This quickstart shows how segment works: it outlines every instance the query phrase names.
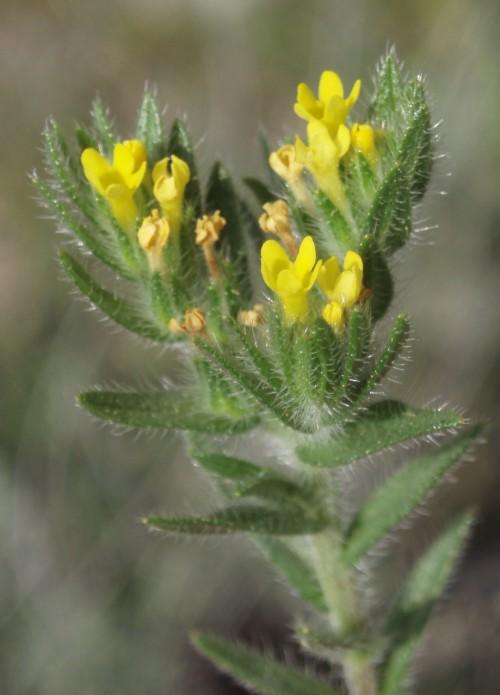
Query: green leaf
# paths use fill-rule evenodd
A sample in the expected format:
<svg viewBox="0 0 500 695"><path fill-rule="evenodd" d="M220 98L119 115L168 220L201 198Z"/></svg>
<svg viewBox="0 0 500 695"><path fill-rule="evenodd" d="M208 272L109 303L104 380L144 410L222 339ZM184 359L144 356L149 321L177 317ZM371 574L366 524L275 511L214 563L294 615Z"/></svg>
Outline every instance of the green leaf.
<svg viewBox="0 0 500 695"><path fill-rule="evenodd" d="M404 691L409 669L421 636L430 617L434 606L446 588L469 532L473 519L472 513L467 512L452 522L430 546L418 562L403 587L389 618L386 630L390 636L393 645L382 669L382 686L381 695L399 695Z"/></svg>
<svg viewBox="0 0 500 695"><path fill-rule="evenodd" d="M410 196L408 179L405 167L398 162L385 177L373 201L364 226L364 234L375 237L381 249L388 254L392 254L406 243L410 236L412 227Z"/></svg>
<svg viewBox="0 0 500 695"><path fill-rule="evenodd" d="M158 106L156 94L154 90L146 89L144 93L138 116L136 135L137 139L143 142L145 145L150 165L153 165L164 157L165 157L166 151L162 116Z"/></svg>
<svg viewBox="0 0 500 695"><path fill-rule="evenodd" d="M194 217L200 217L202 210L201 192L198 173L191 138L186 126L182 120L176 119L173 124L168 139L168 151L170 155L175 155L187 163L189 167L191 176L184 193L184 199L193 207L194 213Z"/></svg>
<svg viewBox="0 0 500 695"><path fill-rule="evenodd" d="M263 695L339 695L337 691L311 675L307 675L297 669L276 661L269 657L260 654L240 645L233 644L210 635L195 633L191 638L197 649L223 671L231 675L250 689Z"/></svg>
<svg viewBox="0 0 500 695"><path fill-rule="evenodd" d="M143 522L160 530L168 531L179 534L202 535L225 535L239 532L279 535L298 535L316 533L323 529L327 522L318 516L307 515L296 508L275 509L258 504L242 503L218 510L204 517L179 518L152 516L145 518Z"/></svg>
<svg viewBox="0 0 500 695"><path fill-rule="evenodd" d="M367 348L370 335L369 330L369 326L366 314L362 307L354 307L350 315L347 330L347 339L343 366L340 380L336 390L336 398L342 398L347 391L350 382L356 374Z"/></svg>
<svg viewBox="0 0 500 695"><path fill-rule="evenodd" d="M220 453L212 453L208 454L200 451L193 451L192 456L206 470L224 479L239 482L252 482L258 479L262 473L262 467L247 461Z"/></svg>
<svg viewBox="0 0 500 695"><path fill-rule="evenodd" d="M360 382L359 387L352 395L353 400L360 402L369 395L376 384L388 373L404 346L408 337L409 331L409 322L408 317L404 314L400 314L395 320L387 344L373 367L369 376L364 380Z"/></svg>
<svg viewBox="0 0 500 695"><path fill-rule="evenodd" d="M357 243L350 225L348 221L327 195L320 190L314 192L314 198L318 211L331 235L333 243L329 248L324 248L325 251L333 253L339 246L344 253L348 250L354 248ZM321 239L318 239L320 249L323 250L321 246Z"/></svg>
<svg viewBox="0 0 500 695"><path fill-rule="evenodd" d="M142 393L134 392L96 391L82 393L78 398L79 404L95 416L114 423L132 427L188 430L211 434L235 434L250 430L257 424L258 418L254 416L240 417L231 417L204 411L200 404L200 398L196 395L179 393L179 391L163 391Z"/></svg>
<svg viewBox="0 0 500 695"><path fill-rule="evenodd" d="M149 321L143 317L143 309L106 290L97 283L72 256L64 251L59 251L59 257L64 269L70 279L79 290L98 308L111 319L128 330L143 337L161 342L170 340L170 332Z"/></svg>
<svg viewBox="0 0 500 695"><path fill-rule="evenodd" d="M253 332L248 331L240 324L235 320L229 320L240 341L242 346L251 360L255 368L259 374L268 384L274 391L279 392L283 387L283 380L272 363L267 358L263 352L254 342Z"/></svg>
<svg viewBox="0 0 500 695"><path fill-rule="evenodd" d="M433 161L432 134L430 110L428 105L424 102L413 118L405 134L400 147L398 158L402 163L408 173L413 202L418 202L423 196L428 185L432 169Z"/></svg>
<svg viewBox="0 0 500 695"><path fill-rule="evenodd" d="M371 291L370 307L372 319L376 321L380 320L384 315L389 307L393 297L393 282L391 273L384 255L380 249L375 239L367 235L362 239L358 249L359 254L362 256L364 265L363 276L364 285Z"/></svg>
<svg viewBox="0 0 500 695"><path fill-rule="evenodd" d="M113 121L110 116L109 110L98 97L92 104L91 114L97 138L102 144L104 150L104 154L109 157L112 155L114 146L118 140L114 127Z"/></svg>
<svg viewBox="0 0 500 695"><path fill-rule="evenodd" d="M329 609L325 601L322 589L315 573L308 563L294 550L290 548L285 540L274 537L260 537L254 541L299 595L321 613L328 613Z"/></svg>
<svg viewBox="0 0 500 695"><path fill-rule="evenodd" d="M373 119L384 126L391 124L400 108L405 96L404 91L404 83L401 74L401 67L394 50L392 48L381 62L377 70L376 89L375 98L369 110L370 119Z"/></svg>
<svg viewBox="0 0 500 695"><path fill-rule="evenodd" d="M418 506L444 475L460 458L467 450L481 428L477 425L465 429L446 445L412 462L391 476L375 490L358 513L348 532L347 541L343 554L344 563L352 564L368 551L373 545L401 522Z"/></svg>
<svg viewBox="0 0 500 695"><path fill-rule="evenodd" d="M343 433L325 443L315 443L299 446L296 450L298 455L303 462L317 467L335 467L344 465L409 439L421 437L462 425L464 420L459 414L449 411L438 411L422 409L414 409L400 402L388 400L371 405L357 417L355 421L346 425Z"/></svg>

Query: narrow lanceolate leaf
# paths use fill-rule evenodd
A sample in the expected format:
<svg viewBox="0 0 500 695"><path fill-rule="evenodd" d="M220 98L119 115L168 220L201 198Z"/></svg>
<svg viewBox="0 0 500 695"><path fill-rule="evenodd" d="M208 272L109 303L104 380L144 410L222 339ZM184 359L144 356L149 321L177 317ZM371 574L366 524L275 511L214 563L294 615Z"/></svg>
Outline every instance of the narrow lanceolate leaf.
<svg viewBox="0 0 500 695"><path fill-rule="evenodd" d="M260 548L288 582L306 602L310 604L321 613L328 613L329 609L325 601L322 589L315 573L310 566L296 551L289 547L286 540L274 537L260 537L255 540L256 545Z"/></svg>
<svg viewBox="0 0 500 695"><path fill-rule="evenodd" d="M368 396L374 387L389 371L400 354L405 344L409 334L409 322L408 317L404 314L400 314L395 320L387 343L372 369L368 377L359 384L359 387L353 395L353 400L360 402L364 398Z"/></svg>
<svg viewBox="0 0 500 695"><path fill-rule="evenodd" d="M386 176L375 197L365 223L364 233L375 238L380 246L386 253L391 254L404 245L407 241L411 233L411 212L409 182L405 167L397 163Z"/></svg>
<svg viewBox="0 0 500 695"><path fill-rule="evenodd" d="M233 644L219 638L204 634L196 633L192 637L192 641L198 650L219 668L233 677L253 692L263 695L339 695L337 691L311 675L307 675L297 669L284 664L240 645Z"/></svg>
<svg viewBox="0 0 500 695"><path fill-rule="evenodd" d="M298 447L296 451L302 461L311 465L321 467L335 467L344 465L409 439L421 437L462 425L464 420L459 414L449 411L438 411L412 408L400 402L388 400L373 404L357 417L355 421L346 425L343 433L324 443L314 443Z"/></svg>
<svg viewBox="0 0 500 695"><path fill-rule="evenodd" d="M343 554L343 560L347 563L353 563L363 555L379 540L405 519L425 498L450 468L464 454L479 431L480 426L473 426L465 429L446 445L410 463L405 467L389 477L368 499L355 518L348 533L347 542Z"/></svg>
<svg viewBox="0 0 500 695"><path fill-rule="evenodd" d="M336 389L336 397L341 398L345 393L350 382L355 376L367 348L369 337L369 329L367 316L362 307L354 307L349 318L349 322L347 332L347 343L345 349L345 356L339 383Z"/></svg>
<svg viewBox="0 0 500 695"><path fill-rule="evenodd" d="M156 95L154 91L146 89L143 98L139 112L138 117L136 133L137 139L144 142L151 166L165 156L166 150L164 139L163 122L162 116L158 106Z"/></svg>
<svg viewBox="0 0 500 695"><path fill-rule="evenodd" d="M428 105L424 102L421 107L414 116L401 144L398 158L403 164L408 174L413 202L417 202L423 197L429 181L433 163L431 117Z"/></svg>
<svg viewBox="0 0 500 695"><path fill-rule="evenodd" d="M80 405L97 417L118 424L132 427L188 430L212 434L233 434L247 431L257 425L258 419L252 416L234 418L203 411L200 406L200 399L194 395L185 395L176 391L163 391L144 393L128 392L91 391L80 395L78 399Z"/></svg>
<svg viewBox="0 0 500 695"><path fill-rule="evenodd" d="M393 282L391 273L385 256L374 237L366 234L362 239L359 245L358 250L363 259L364 267L364 284L371 291L370 308L372 320L376 321L383 317L391 303L393 296Z"/></svg>
<svg viewBox="0 0 500 695"><path fill-rule="evenodd" d="M97 139L101 142L104 149L104 153L108 156L112 154L114 145L118 140L109 111L104 105L100 99L96 99L93 103L91 113Z"/></svg>
<svg viewBox="0 0 500 695"><path fill-rule="evenodd" d="M81 292L98 308L107 316L126 329L143 337L161 342L169 341L170 337L169 332L144 318L142 310L133 304L117 296L105 289L96 282L70 254L60 250L59 256L64 269L70 279Z"/></svg>
<svg viewBox="0 0 500 695"><path fill-rule="evenodd" d="M252 483L259 479L262 474L262 467L247 461L220 453L207 454L200 451L192 451L193 458L207 471L214 474L223 479L246 484Z"/></svg>
<svg viewBox="0 0 500 695"><path fill-rule="evenodd" d="M412 571L402 590L390 615L386 630L391 640L392 646L382 670L382 686L381 695L401 695L405 690L405 686L408 680L408 671L418 645L419 640L430 617L433 607L446 587L458 559L461 553L474 516L468 511L452 522L427 550Z"/></svg>
<svg viewBox="0 0 500 695"><path fill-rule="evenodd" d="M258 179L252 177L248 177L243 179L243 181L247 187L251 190L260 205L264 205L265 203L272 202L276 200L278 196L274 193L271 190L268 186Z"/></svg>
<svg viewBox="0 0 500 695"><path fill-rule="evenodd" d="M298 509L280 509L267 507L259 504L243 503L218 510L204 517L192 517L180 518L153 516L144 518L144 523L161 530L179 534L196 535L224 535L243 532L283 536L309 534L318 532L324 528L327 522L317 516L306 515Z"/></svg>
<svg viewBox="0 0 500 695"><path fill-rule="evenodd" d="M391 49L382 61L378 69L375 99L369 110L370 116L381 124L386 125L392 123L399 106L404 99L404 85L401 74L401 68L394 51Z"/></svg>

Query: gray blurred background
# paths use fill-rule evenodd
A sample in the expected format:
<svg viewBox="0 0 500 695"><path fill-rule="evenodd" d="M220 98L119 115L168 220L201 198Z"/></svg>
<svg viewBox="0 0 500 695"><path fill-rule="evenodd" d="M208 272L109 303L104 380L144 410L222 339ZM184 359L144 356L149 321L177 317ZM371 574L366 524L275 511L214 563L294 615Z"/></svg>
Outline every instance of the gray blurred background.
<svg viewBox="0 0 500 695"><path fill-rule="evenodd" d="M419 406L435 397L489 423L489 442L478 449L476 459L461 466L455 484L437 495L431 504L438 517L473 503L479 507L479 522L447 603L437 613L420 658L420 694L497 695L500 681L500 530L498 446L499 149L499 8L496 0L306 0L85 0L0 0L1 189L0 204L1 419L0 426L0 693L8 695L146 694L211 695L242 692L192 652L187 636L191 628L214 630L278 652L292 650L289 631L296 600L288 596L265 561L242 539L198 543L165 539L147 533L138 520L147 511L189 512L210 507L213 493L185 456L181 437L115 436L74 406L74 394L98 382L138 384L162 376L169 360L162 350L142 349L135 340L101 322L71 295L57 264L54 225L37 206L27 173L42 164L40 132L50 114L69 132L74 122L87 123L90 104L97 92L112 109L124 137L131 132L144 83L155 84L169 119L186 113L205 176L212 159L221 157L237 177L263 173L257 139L259 128L267 130L272 143L301 127L292 110L297 82L316 83L322 69L335 69L349 86L361 76L366 104L375 62L392 42L409 71L426 73L442 140L432 190L418 214L419 227L439 226L436 231L422 231L396 264L400 295L397 303L411 314L415 331L412 362L403 384L393 390ZM402 531L401 548L422 546L431 524L424 518L416 532Z"/></svg>

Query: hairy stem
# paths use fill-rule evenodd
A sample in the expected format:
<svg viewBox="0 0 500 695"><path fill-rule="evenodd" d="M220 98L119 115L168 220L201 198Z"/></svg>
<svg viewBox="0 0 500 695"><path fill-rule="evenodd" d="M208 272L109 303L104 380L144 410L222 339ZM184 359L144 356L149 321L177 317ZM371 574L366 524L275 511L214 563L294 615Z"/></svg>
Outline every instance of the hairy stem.
<svg viewBox="0 0 500 695"><path fill-rule="evenodd" d="M332 628L340 641L356 643L369 641L369 634L364 622L362 610L357 594L352 569L344 565L341 560L343 537L335 507L331 482L326 473L322 472L317 474L324 508L331 521L330 525L322 532L311 537L314 553L314 559L317 576L323 591L329 610L329 616ZM341 659L349 695L377 695L378 691L374 663L369 653L354 646L342 648Z"/></svg>

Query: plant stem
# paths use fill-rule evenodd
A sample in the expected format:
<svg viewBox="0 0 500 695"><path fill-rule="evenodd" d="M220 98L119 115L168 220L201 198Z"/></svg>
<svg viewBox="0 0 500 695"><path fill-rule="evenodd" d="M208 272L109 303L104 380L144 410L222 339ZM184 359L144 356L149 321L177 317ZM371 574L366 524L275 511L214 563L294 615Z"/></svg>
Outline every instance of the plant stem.
<svg viewBox="0 0 500 695"><path fill-rule="evenodd" d="M332 521L326 530L311 537L314 553L314 559L317 576L323 591L329 610L329 618L335 634L347 641L353 638L369 638L364 622L362 611L357 594L352 570L342 563L341 556L343 537L337 514L335 513L334 498L330 479L326 473L322 472L317 474L325 512ZM354 646L341 649L341 660L349 695L377 695L378 690L375 670L371 654Z"/></svg>

